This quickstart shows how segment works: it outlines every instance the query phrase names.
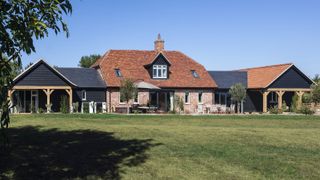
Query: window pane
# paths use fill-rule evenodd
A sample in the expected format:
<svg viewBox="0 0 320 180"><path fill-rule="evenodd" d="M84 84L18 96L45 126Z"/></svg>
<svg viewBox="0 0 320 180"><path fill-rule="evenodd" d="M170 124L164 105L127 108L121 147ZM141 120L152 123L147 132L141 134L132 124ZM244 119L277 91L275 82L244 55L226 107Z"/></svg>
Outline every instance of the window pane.
<svg viewBox="0 0 320 180"><path fill-rule="evenodd" d="M166 68L162 69L163 73L162 71L163 77L165 77L166 79L167 75Z"/></svg>
<svg viewBox="0 0 320 180"><path fill-rule="evenodd" d="M185 103L189 103L189 92L186 92L185 95Z"/></svg>
<svg viewBox="0 0 320 180"><path fill-rule="evenodd" d="M151 92L150 95L150 104L148 105L157 106L157 93L155 92Z"/></svg>
<svg viewBox="0 0 320 180"><path fill-rule="evenodd" d="M215 93L215 97L214 101L215 99L215 104L220 104L220 100L219 96L220 98L220 93Z"/></svg>
<svg viewBox="0 0 320 180"><path fill-rule="evenodd" d="M125 99L122 93L120 93L120 101L121 103L125 102Z"/></svg>
<svg viewBox="0 0 320 180"><path fill-rule="evenodd" d="M82 100L86 100L86 91L82 91Z"/></svg>
<svg viewBox="0 0 320 180"><path fill-rule="evenodd" d="M162 74L161 69L158 69L158 77L162 77Z"/></svg>
<svg viewBox="0 0 320 180"><path fill-rule="evenodd" d="M202 92L199 92L198 97L199 104L200 103L202 103Z"/></svg>
<svg viewBox="0 0 320 180"><path fill-rule="evenodd" d="M226 95L225 94L221 94L221 104L224 105L226 104Z"/></svg>
<svg viewBox="0 0 320 180"><path fill-rule="evenodd" d="M153 69L153 77L157 77L157 71L155 67Z"/></svg>
<svg viewBox="0 0 320 180"><path fill-rule="evenodd" d="M134 102L137 103L138 103L138 93L135 94Z"/></svg>

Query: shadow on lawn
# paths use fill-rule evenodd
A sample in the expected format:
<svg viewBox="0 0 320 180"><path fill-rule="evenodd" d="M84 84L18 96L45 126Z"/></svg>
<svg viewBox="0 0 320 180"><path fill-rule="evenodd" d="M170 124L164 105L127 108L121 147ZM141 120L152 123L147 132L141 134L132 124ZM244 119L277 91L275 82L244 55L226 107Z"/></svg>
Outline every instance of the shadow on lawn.
<svg viewBox="0 0 320 180"><path fill-rule="evenodd" d="M134 139L130 140L124 140L114 137L112 133L86 130L66 131L60 131L56 129L44 130L39 127L33 127L29 126L21 128L9 128L8 132L11 140L11 150L8 155L0 154L0 179L7 179L9 177L16 179L58 179L81 178L87 178L120 179L121 168L125 166L136 166L144 162L148 157L145 151L160 144L154 144L151 139L141 140Z"/></svg>

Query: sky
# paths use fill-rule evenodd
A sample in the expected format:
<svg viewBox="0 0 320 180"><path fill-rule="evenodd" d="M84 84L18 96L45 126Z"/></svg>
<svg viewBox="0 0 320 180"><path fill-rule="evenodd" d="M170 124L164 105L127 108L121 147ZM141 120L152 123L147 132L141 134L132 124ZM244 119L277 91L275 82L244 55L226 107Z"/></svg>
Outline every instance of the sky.
<svg viewBox="0 0 320 180"><path fill-rule="evenodd" d="M103 54L110 49L154 50L154 42L159 32L165 41L165 49L181 51L205 66L207 70L234 70L244 68L284 63L293 63L310 77L320 73L320 0L160 0L71 0L73 7L72 15L63 16L68 25L70 33L69 39L62 33L57 35L50 33L48 38L34 41L37 52L30 55L23 54L23 65L43 59L52 65L63 67L76 67L81 57L85 55L96 54Z"/></svg>

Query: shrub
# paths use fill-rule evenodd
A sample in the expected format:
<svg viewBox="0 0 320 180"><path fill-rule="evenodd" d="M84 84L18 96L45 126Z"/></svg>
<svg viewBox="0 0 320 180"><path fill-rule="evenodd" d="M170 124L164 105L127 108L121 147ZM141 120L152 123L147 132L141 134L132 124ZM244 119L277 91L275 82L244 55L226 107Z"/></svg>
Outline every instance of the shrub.
<svg viewBox="0 0 320 180"><path fill-rule="evenodd" d="M60 112L65 114L69 112L68 103L68 101L67 96L63 96L65 95L61 96L60 107Z"/></svg>
<svg viewBox="0 0 320 180"><path fill-rule="evenodd" d="M46 111L42 108L38 108L40 109L38 110L40 114L42 114Z"/></svg>
<svg viewBox="0 0 320 180"><path fill-rule="evenodd" d="M46 105L48 104L45 105L48 110L49 108L49 112L51 112L51 110L52 104Z"/></svg>
<svg viewBox="0 0 320 180"><path fill-rule="evenodd" d="M89 103L87 102L83 103L82 102L83 109L83 113L89 113Z"/></svg>
<svg viewBox="0 0 320 180"><path fill-rule="evenodd" d="M302 98L302 102L305 103L312 103L312 97L310 93L304 93Z"/></svg>
<svg viewBox="0 0 320 180"><path fill-rule="evenodd" d="M293 97L292 96L292 101L290 109L291 112L297 112L298 110L297 106L298 108L298 97L295 93Z"/></svg>
<svg viewBox="0 0 320 180"><path fill-rule="evenodd" d="M277 106L274 106L270 108L269 109L270 114L281 114L284 112L281 110L279 110Z"/></svg>
<svg viewBox="0 0 320 180"><path fill-rule="evenodd" d="M175 95L174 100L174 109L177 108L178 108L180 114L182 110L183 112L184 110L184 103L183 99L179 96Z"/></svg>
<svg viewBox="0 0 320 180"><path fill-rule="evenodd" d="M312 88L311 95L312 102L317 103L315 104L319 104L320 102L320 86L319 84L315 84L310 88Z"/></svg>
<svg viewBox="0 0 320 180"><path fill-rule="evenodd" d="M288 111L286 102L284 101L283 100L282 106L282 110L283 112L287 112Z"/></svg>
<svg viewBox="0 0 320 180"><path fill-rule="evenodd" d="M79 103L77 102L75 103L73 103L73 107L74 111L72 112L77 113L78 113L79 107Z"/></svg>
<svg viewBox="0 0 320 180"><path fill-rule="evenodd" d="M312 115L316 112L313 110L309 107L305 105L302 105L301 110L300 108L299 112L306 115Z"/></svg>

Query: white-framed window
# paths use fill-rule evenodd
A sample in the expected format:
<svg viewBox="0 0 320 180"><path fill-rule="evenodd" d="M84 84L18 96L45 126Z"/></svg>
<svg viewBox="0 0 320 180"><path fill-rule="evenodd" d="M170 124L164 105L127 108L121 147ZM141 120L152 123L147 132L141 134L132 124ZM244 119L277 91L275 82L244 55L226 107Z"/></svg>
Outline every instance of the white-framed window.
<svg viewBox="0 0 320 180"><path fill-rule="evenodd" d="M133 100L134 104L139 104L139 93L137 93L139 92L135 93L134 102Z"/></svg>
<svg viewBox="0 0 320 180"><path fill-rule="evenodd" d="M203 102L202 98L203 100L203 92L200 91L198 94L198 102L201 103Z"/></svg>
<svg viewBox="0 0 320 180"><path fill-rule="evenodd" d="M86 98L86 91L84 90L83 89L81 93L82 95L82 100L84 100L85 102Z"/></svg>
<svg viewBox="0 0 320 180"><path fill-rule="evenodd" d="M215 103L215 104L226 105L228 100L228 93L220 92L216 92L215 95L215 99L214 97Z"/></svg>
<svg viewBox="0 0 320 180"><path fill-rule="evenodd" d="M167 78L167 65L153 65L153 78Z"/></svg>
<svg viewBox="0 0 320 180"><path fill-rule="evenodd" d="M124 104L125 103L125 99L121 92L119 92L119 102L120 104Z"/></svg>
<svg viewBox="0 0 320 180"><path fill-rule="evenodd" d="M188 91L185 92L185 96L184 100L185 104L189 104L190 102L190 92Z"/></svg>

